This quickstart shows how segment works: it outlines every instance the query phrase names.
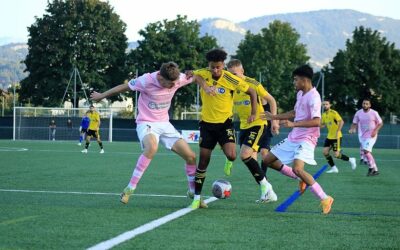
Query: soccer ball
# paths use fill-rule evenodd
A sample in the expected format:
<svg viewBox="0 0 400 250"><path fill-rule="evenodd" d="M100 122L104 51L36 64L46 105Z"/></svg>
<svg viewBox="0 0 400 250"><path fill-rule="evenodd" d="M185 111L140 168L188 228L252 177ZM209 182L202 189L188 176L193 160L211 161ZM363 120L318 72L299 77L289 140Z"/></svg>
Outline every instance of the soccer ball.
<svg viewBox="0 0 400 250"><path fill-rule="evenodd" d="M215 197L220 199L224 199L230 197L232 188L231 183L225 180L216 180L212 185L212 192Z"/></svg>

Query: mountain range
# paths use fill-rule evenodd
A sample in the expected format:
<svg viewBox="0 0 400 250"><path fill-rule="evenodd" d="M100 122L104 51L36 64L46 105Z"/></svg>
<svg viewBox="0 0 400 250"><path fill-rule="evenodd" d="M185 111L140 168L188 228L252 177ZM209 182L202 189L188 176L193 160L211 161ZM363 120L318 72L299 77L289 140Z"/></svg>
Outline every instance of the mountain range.
<svg viewBox="0 0 400 250"><path fill-rule="evenodd" d="M310 57L310 61L316 68L320 68L327 64L335 55L339 49L344 49L346 40L352 38L352 34L356 27L363 26L380 32L381 36L386 38L389 42L393 42L399 49L400 39L400 20L384 17L374 16L369 14L351 10L320 10L315 11L262 16L253 18L243 22L235 23L228 20L219 18L205 19L198 22L201 24L200 33L202 36L206 34L213 36L217 39L219 45L226 49L230 55L234 55L240 42L244 37L247 31L255 34L260 32L262 28L267 28L269 24L275 20L279 20L283 22L288 22L300 35L300 42L306 45ZM26 44L19 44L8 44L0 46L0 85L6 86L11 82L18 81L24 77L23 66L17 64L24 59L27 53L27 48ZM12 40L12 38L0 37L0 45ZM128 46L131 49L137 47L137 42L130 42Z"/></svg>

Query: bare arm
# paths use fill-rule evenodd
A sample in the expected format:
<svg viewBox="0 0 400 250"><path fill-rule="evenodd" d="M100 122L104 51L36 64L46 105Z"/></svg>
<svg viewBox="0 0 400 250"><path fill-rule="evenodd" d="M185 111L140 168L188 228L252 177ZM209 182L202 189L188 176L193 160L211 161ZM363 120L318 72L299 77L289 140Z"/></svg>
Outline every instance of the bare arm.
<svg viewBox="0 0 400 250"><path fill-rule="evenodd" d="M270 110L273 115L276 115L277 113L277 105L276 101L272 95L268 94L267 95L263 97L263 103L266 102L269 104ZM279 124L277 120L272 120L271 123L271 132L274 134L279 134Z"/></svg>
<svg viewBox="0 0 400 250"><path fill-rule="evenodd" d="M344 121L342 120L340 120L338 126L338 128L336 134L336 138L340 138L338 136L341 131L344 124Z"/></svg>
<svg viewBox="0 0 400 250"><path fill-rule="evenodd" d="M214 86L208 86L206 81L200 76L196 75L192 75L193 79L193 81L197 83L207 94L212 95L216 95L216 90Z"/></svg>
<svg viewBox="0 0 400 250"><path fill-rule="evenodd" d="M291 128L296 127L318 127L320 126L320 122L321 118L319 117L314 117L313 119L309 120L299 121L293 122L289 120L284 120L280 123L285 127Z"/></svg>
<svg viewBox="0 0 400 250"><path fill-rule="evenodd" d="M284 113L275 115L267 111L263 112L265 113L260 114L260 118L266 120L284 120L293 119L295 116L295 111L294 110Z"/></svg>
<svg viewBox="0 0 400 250"><path fill-rule="evenodd" d="M123 83L108 90L102 93L99 93L94 91L90 96L91 100L95 101L99 101L105 98L121 93L125 92L130 90L128 83Z"/></svg>
<svg viewBox="0 0 400 250"><path fill-rule="evenodd" d="M254 121L256 117L257 109L257 96L256 91L252 88L249 87L247 91L245 93L249 95L250 95L251 107L251 114L248 119L248 123L250 123Z"/></svg>
<svg viewBox="0 0 400 250"><path fill-rule="evenodd" d="M376 128L372 131L371 136L374 137L378 134L379 130L383 127L383 122L379 124L378 124Z"/></svg>
<svg viewBox="0 0 400 250"><path fill-rule="evenodd" d="M357 124L356 123L352 123L351 128L349 130L350 135L351 134L356 132L357 130Z"/></svg>

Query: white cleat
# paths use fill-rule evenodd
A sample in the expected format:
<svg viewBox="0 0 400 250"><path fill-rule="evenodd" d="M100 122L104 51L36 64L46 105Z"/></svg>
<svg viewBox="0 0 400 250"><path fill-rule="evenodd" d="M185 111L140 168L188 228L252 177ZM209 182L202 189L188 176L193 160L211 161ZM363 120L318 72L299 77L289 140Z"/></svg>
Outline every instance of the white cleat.
<svg viewBox="0 0 400 250"><path fill-rule="evenodd" d="M352 170L355 170L357 166L356 163L356 159L354 157L350 157L352 158L349 158L349 161L351 165Z"/></svg>
<svg viewBox="0 0 400 250"><path fill-rule="evenodd" d="M104 149L101 149L99 153L102 154L104 154Z"/></svg>
<svg viewBox="0 0 400 250"><path fill-rule="evenodd" d="M332 166L334 167L331 167L331 169L325 172L328 173L338 173L339 171L337 167L336 166Z"/></svg>
<svg viewBox="0 0 400 250"><path fill-rule="evenodd" d="M272 185L268 185L267 187L267 191L266 193L262 192L260 199L261 200L256 200L257 203L266 203L273 202L277 201L278 198L272 187Z"/></svg>
<svg viewBox="0 0 400 250"><path fill-rule="evenodd" d="M86 149L84 149L80 152L84 153L88 153L88 150Z"/></svg>

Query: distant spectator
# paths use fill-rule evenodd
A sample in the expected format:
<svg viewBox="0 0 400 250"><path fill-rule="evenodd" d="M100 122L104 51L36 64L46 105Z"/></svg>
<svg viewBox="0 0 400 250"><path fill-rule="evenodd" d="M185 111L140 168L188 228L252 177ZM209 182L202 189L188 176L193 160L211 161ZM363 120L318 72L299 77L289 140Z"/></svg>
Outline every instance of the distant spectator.
<svg viewBox="0 0 400 250"><path fill-rule="evenodd" d="M55 141L56 127L56 123L54 119L53 118L50 122L49 127L49 140L51 140Z"/></svg>
<svg viewBox="0 0 400 250"><path fill-rule="evenodd" d="M67 124L67 133L68 137L71 137L73 128L73 123L71 119L69 118L68 117Z"/></svg>

